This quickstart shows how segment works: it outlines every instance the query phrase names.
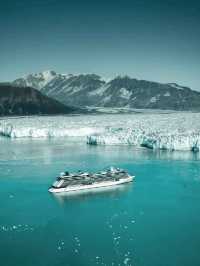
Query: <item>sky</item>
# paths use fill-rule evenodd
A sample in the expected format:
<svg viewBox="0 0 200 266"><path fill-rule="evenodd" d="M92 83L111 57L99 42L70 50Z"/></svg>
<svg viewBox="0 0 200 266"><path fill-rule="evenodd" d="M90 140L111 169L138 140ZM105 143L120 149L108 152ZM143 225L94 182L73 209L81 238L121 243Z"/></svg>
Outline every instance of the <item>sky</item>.
<svg viewBox="0 0 200 266"><path fill-rule="evenodd" d="M159 0L123 0L104 0L94 1L85 0L80 1L76 0L71 1L63 0L0 0L0 60L1 64L0 81L11 81L21 76L46 70L54 70L60 73L95 73L107 78L111 78L117 75L128 75L135 78L156 81L165 83L173 82L200 90L200 1L188 0Z"/></svg>

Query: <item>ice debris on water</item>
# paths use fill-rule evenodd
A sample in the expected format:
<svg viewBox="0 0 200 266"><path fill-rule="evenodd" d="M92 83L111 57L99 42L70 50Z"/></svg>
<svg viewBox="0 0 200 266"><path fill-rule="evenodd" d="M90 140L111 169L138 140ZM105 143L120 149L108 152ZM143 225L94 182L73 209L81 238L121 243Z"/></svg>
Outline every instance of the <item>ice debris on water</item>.
<svg viewBox="0 0 200 266"><path fill-rule="evenodd" d="M81 246L80 241L81 240L77 237L74 237L76 244L76 245L80 247Z"/></svg>
<svg viewBox="0 0 200 266"><path fill-rule="evenodd" d="M57 248L57 250L61 251L62 250L64 249L65 242L63 241L59 241Z"/></svg>
<svg viewBox="0 0 200 266"><path fill-rule="evenodd" d="M130 258L126 257L124 260L124 265L128 265L128 263L130 260Z"/></svg>
<svg viewBox="0 0 200 266"><path fill-rule="evenodd" d="M19 232L30 231L34 231L34 227L31 226L26 224L25 225L19 224L17 225L12 225L8 226L4 225L0 226L0 231L10 232L11 231Z"/></svg>

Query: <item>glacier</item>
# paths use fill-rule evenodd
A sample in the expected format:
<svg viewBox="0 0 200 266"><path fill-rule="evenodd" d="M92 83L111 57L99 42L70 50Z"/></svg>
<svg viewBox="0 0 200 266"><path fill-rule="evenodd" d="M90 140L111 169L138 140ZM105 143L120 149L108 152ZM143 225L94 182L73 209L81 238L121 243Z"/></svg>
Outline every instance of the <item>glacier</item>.
<svg viewBox="0 0 200 266"><path fill-rule="evenodd" d="M171 150L185 150L200 151L200 113L184 112L172 112L166 113L152 112L144 112L146 113L128 114L118 114L96 115L52 116L13 117L5 117L0 120L0 136L4 137L13 138L59 138L64 137L63 141L70 141L72 137L75 140L82 141L91 145L132 145L138 147L144 147L152 149Z"/></svg>

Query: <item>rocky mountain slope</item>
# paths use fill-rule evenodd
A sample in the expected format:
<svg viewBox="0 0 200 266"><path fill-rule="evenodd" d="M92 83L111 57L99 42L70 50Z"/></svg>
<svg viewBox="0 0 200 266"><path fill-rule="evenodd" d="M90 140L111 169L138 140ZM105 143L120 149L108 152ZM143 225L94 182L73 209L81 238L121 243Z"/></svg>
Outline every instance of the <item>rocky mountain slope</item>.
<svg viewBox="0 0 200 266"><path fill-rule="evenodd" d="M63 114L75 112L76 108L68 107L59 102L44 95L37 90L33 88L29 87L20 87L2 83L0 86L0 116L7 115L22 115L45 114Z"/></svg>
<svg viewBox="0 0 200 266"><path fill-rule="evenodd" d="M45 71L45 72L25 77L14 81L14 84L22 86L30 85L41 91L42 93L59 101L67 105L79 106L83 107L88 106L117 107L142 108L182 110L200 110L200 92L194 91L187 87L179 86L178 84L172 83L165 84L143 80L139 80L125 76L119 76L108 82L104 81L100 76L93 74L68 75L58 74L53 71Z"/></svg>

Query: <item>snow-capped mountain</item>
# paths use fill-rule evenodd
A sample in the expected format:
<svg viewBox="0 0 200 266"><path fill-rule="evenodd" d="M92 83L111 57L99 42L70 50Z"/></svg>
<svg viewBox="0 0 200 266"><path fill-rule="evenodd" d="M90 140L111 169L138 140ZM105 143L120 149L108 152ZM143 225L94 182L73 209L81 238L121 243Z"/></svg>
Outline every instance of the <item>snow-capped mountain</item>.
<svg viewBox="0 0 200 266"><path fill-rule="evenodd" d="M86 107L84 106L113 107L146 108L182 110L200 110L200 93L174 83L163 84L161 83L135 79L127 76L119 76L107 82L97 75L93 74L81 74L77 75L69 74L67 75L59 74L53 71L46 71L38 74L29 75L25 78L15 80L14 84L22 86L31 86L39 90L44 94L50 97L54 98L63 103L68 105Z"/></svg>
<svg viewBox="0 0 200 266"><path fill-rule="evenodd" d="M57 76L56 72L48 70L49 71L46 71L34 74L30 74L25 77L20 78L15 80L13 83L18 86L29 86L34 88L40 90L53 79Z"/></svg>

